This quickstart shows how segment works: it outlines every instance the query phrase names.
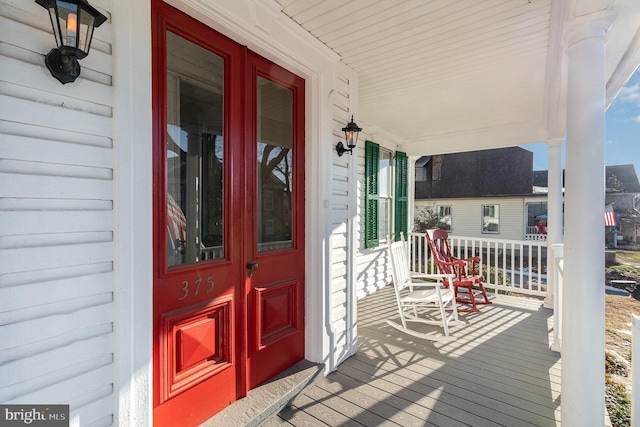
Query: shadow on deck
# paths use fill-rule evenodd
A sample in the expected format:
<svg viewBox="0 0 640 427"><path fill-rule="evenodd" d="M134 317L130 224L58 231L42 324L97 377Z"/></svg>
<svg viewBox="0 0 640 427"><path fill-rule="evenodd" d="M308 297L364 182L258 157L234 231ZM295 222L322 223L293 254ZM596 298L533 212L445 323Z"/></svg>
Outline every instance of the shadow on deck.
<svg viewBox="0 0 640 427"><path fill-rule="evenodd" d="M451 328L456 341L444 342L426 341L409 336L387 325L385 319L398 320L392 287L388 287L359 301L358 320L358 353L341 364L337 370L295 399L291 406L267 422L267 426L285 425L306 426L377 426L381 425L418 426L560 426L560 355L549 350L552 316L552 311L542 307L542 302L534 299L504 296L493 297L493 305L483 306L480 312L461 316L469 322Z"/></svg>

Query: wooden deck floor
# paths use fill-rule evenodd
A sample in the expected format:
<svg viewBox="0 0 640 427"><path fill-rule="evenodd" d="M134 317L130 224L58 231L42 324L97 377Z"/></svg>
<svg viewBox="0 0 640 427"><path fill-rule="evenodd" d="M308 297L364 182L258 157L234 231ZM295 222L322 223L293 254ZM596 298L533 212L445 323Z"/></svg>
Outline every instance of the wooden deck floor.
<svg viewBox="0 0 640 427"><path fill-rule="evenodd" d="M384 319L398 320L392 287L386 288L359 301L358 320L358 353L341 364L338 369L293 401L292 406L267 423L269 427L283 425L306 426L440 426L444 427L467 426L560 426L560 356L549 349L552 311L544 308L539 300L501 296L493 298L493 305L482 306L480 313L464 315L468 323L451 328L456 341L437 342L414 338L389 326Z"/></svg>

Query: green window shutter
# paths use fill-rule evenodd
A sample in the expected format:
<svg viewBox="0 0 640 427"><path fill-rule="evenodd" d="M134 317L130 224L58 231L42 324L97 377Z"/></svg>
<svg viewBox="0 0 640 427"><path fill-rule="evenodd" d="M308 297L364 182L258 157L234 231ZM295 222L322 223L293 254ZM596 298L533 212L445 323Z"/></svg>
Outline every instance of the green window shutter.
<svg viewBox="0 0 640 427"><path fill-rule="evenodd" d="M365 217L364 226L365 248L371 248L379 245L378 208L378 181L379 159L379 145L371 141L366 141L365 145Z"/></svg>
<svg viewBox="0 0 640 427"><path fill-rule="evenodd" d="M404 233L405 238L408 238L408 159L406 153L400 152L396 152L395 163L395 189L394 196L395 200L394 217L394 225L395 239L396 241L400 240L400 232Z"/></svg>

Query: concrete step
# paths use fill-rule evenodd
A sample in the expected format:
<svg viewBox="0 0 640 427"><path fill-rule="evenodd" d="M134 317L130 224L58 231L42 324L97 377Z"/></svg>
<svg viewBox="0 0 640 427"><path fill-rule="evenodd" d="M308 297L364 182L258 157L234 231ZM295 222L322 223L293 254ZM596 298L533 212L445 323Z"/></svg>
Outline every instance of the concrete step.
<svg viewBox="0 0 640 427"><path fill-rule="evenodd" d="M294 398L323 377L324 365L302 360L295 365L287 369L266 383L250 391L246 397L235 402L199 426L202 427L238 427L242 426L249 427L257 427L276 415L291 402Z"/></svg>

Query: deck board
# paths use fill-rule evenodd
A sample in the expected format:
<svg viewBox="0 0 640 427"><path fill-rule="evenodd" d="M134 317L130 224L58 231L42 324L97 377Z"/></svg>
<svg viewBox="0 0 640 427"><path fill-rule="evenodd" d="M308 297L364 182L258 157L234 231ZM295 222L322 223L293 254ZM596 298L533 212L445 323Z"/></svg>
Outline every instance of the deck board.
<svg viewBox="0 0 640 427"><path fill-rule="evenodd" d="M272 427L284 425L305 426L472 426L560 426L560 382L561 366L559 354L549 349L552 320L552 311L544 308L540 300L501 295L492 297L493 304L482 306L480 312L461 316L468 322L451 328L456 339L433 341L412 337L388 325L385 320L399 321L392 288L386 288L359 301L358 316L358 353L345 361L332 373L292 402L292 406L266 425ZM440 334L440 328L420 324L421 332Z"/></svg>

